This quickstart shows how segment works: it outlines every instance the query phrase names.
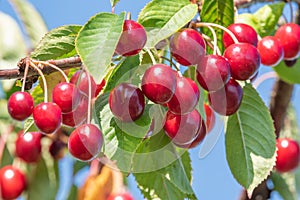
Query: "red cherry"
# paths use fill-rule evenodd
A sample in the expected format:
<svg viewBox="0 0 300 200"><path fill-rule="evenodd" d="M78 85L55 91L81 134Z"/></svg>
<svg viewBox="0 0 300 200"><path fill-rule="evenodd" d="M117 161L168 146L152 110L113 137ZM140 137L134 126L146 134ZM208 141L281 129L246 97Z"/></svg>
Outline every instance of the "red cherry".
<svg viewBox="0 0 300 200"><path fill-rule="evenodd" d="M26 179L24 174L18 169L10 165L9 165L0 169L0 179L1 199L6 200L11 200L16 198L21 195L21 193L25 190L26 184Z"/></svg>
<svg viewBox="0 0 300 200"><path fill-rule="evenodd" d="M132 196L127 192L119 194L112 194L106 199L109 200L134 200Z"/></svg>
<svg viewBox="0 0 300 200"><path fill-rule="evenodd" d="M276 37L272 36L265 36L267 37L263 37L258 43L258 44L257 48L260 54L261 58L261 63L266 66L275 66L283 59L284 53L283 48L280 42Z"/></svg>
<svg viewBox="0 0 300 200"><path fill-rule="evenodd" d="M277 171L282 173L291 171L297 168L299 164L300 160L300 151L299 144L294 140L287 138L280 138L276 140L277 153L276 168Z"/></svg>
<svg viewBox="0 0 300 200"><path fill-rule="evenodd" d="M106 84L106 80L104 79L99 83L101 84L97 84L96 93L95 91L95 96L98 96L99 94L103 89Z"/></svg>
<svg viewBox="0 0 300 200"><path fill-rule="evenodd" d="M204 56L205 56L206 52L206 45L204 40L199 32L193 29L187 28L179 31L172 36L170 42L170 50L172 55L176 61L182 65L186 66L193 65L197 64L199 59Z"/></svg>
<svg viewBox="0 0 300 200"><path fill-rule="evenodd" d="M258 41L258 37L257 33L254 28L246 24L240 23L234 23L227 27L236 37L239 42L247 43L257 46ZM234 44L234 42L231 37L227 32L224 32L223 37L223 41L225 49L226 48L230 46L232 44Z"/></svg>
<svg viewBox="0 0 300 200"><path fill-rule="evenodd" d="M19 92L15 92L9 97L8 102L7 108L10 115L13 119L21 121L26 119L32 114L34 107L34 101L32 97L29 93L25 92L17 91Z"/></svg>
<svg viewBox="0 0 300 200"><path fill-rule="evenodd" d="M111 110L115 117L121 121L126 122L131 122L137 120L143 113L145 105L145 101L144 96L142 92L137 86L127 83L122 83L117 86L110 92L109 101L110 110Z"/></svg>
<svg viewBox="0 0 300 200"><path fill-rule="evenodd" d="M209 133L213 128L215 124L215 121L216 117L214 112L211 107L208 104L204 104L204 106L206 117L206 123L207 133Z"/></svg>
<svg viewBox="0 0 300 200"><path fill-rule="evenodd" d="M39 132L28 132L24 134L23 130L18 133L18 136L15 144L16 146L15 152L16 156L28 163L35 163L40 159L41 155L41 151L42 147L41 142L42 134Z"/></svg>
<svg viewBox="0 0 300 200"><path fill-rule="evenodd" d="M223 87L229 81L230 77L230 66L228 62L223 56L215 55L208 55L199 60L199 62L197 66L197 79L199 83L205 90L210 91L215 91Z"/></svg>
<svg viewBox="0 0 300 200"><path fill-rule="evenodd" d="M77 107L80 101L80 94L79 90L74 84L70 83L62 82L55 86L52 93L52 98L53 102L57 104L61 109L63 113L71 112L73 110Z"/></svg>
<svg viewBox="0 0 300 200"><path fill-rule="evenodd" d="M41 103L37 105L34 109L33 113L33 117L35 124L40 131L47 134L53 133L60 127L62 119L62 115L60 107L56 104L52 102L49 102L45 103Z"/></svg>
<svg viewBox="0 0 300 200"><path fill-rule="evenodd" d="M116 48L116 53L120 55L126 56L130 56L138 54L143 48L146 44L147 38L146 32L143 26L136 22L132 20L125 20L123 26L123 31L120 38Z"/></svg>
<svg viewBox="0 0 300 200"><path fill-rule="evenodd" d="M288 67L293 67L297 62L297 57L296 59L288 60L284 60L285 65Z"/></svg>
<svg viewBox="0 0 300 200"><path fill-rule="evenodd" d="M76 109L71 112L66 113L62 113L62 122L63 124L71 127L75 127L80 125L85 122L86 118L87 120L88 108L88 98L84 95L82 95L80 101L79 105L76 108Z"/></svg>
<svg viewBox="0 0 300 200"><path fill-rule="evenodd" d="M239 43L237 44L233 44L229 46L229 47L225 49L224 56L228 61L230 65L231 77L237 80L246 80L248 79L258 71L260 64L260 56L258 51L256 47L250 44L246 43Z"/></svg>
<svg viewBox="0 0 300 200"><path fill-rule="evenodd" d="M228 116L233 114L237 111L240 106L242 99L243 95L243 91L241 87L238 82L237 83L234 79L230 79L228 83L223 87L225 88L214 92L209 92L208 97L210 105L213 109L213 110L222 115L224 115Z"/></svg>
<svg viewBox="0 0 300 200"><path fill-rule="evenodd" d="M187 114L183 115L176 115L169 111L166 114L164 126L165 133L171 138L173 143L180 145L185 145L189 143L195 139L197 137L198 131L201 125L201 121L202 119L199 113L195 108L193 111Z"/></svg>
<svg viewBox="0 0 300 200"><path fill-rule="evenodd" d="M167 105L168 105L169 110L175 114L186 114L192 111L196 106L198 102L200 94L200 92L196 83L192 80L188 78L184 77L179 77L178 75L175 93Z"/></svg>
<svg viewBox="0 0 300 200"><path fill-rule="evenodd" d="M102 147L103 141L103 137L102 133L99 129L99 128L92 124L84 124L78 127L70 134L68 142L68 148L71 155L79 160L84 161L89 161L96 157L100 152Z"/></svg>
<svg viewBox="0 0 300 200"><path fill-rule="evenodd" d="M76 85L82 93L88 96L89 92L89 80L88 75L89 75L91 82L91 94L92 98L96 96L96 86L97 88L96 82L95 82L93 77L86 72L82 70L77 70L73 75L70 80L70 83L72 83Z"/></svg>
<svg viewBox="0 0 300 200"><path fill-rule="evenodd" d="M275 37L278 38L284 50L284 59L287 60L292 60L298 57L300 49L300 27L298 24L292 23L287 23L278 28L275 34Z"/></svg>
<svg viewBox="0 0 300 200"><path fill-rule="evenodd" d="M170 100L173 96L175 92L176 86L176 79L177 81L176 75L172 69L168 66L164 64L156 64L147 69L144 74L142 80L142 85L141 87L143 92L147 98L155 103L162 104L164 104L170 101Z"/></svg>

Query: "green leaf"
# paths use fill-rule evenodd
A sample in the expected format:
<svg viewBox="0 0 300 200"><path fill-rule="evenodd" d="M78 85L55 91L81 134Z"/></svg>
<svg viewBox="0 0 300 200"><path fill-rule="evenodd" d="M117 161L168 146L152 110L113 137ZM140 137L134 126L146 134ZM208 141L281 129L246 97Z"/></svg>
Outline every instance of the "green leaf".
<svg viewBox="0 0 300 200"><path fill-rule="evenodd" d="M37 45L39 41L47 32L48 31L45 23L43 19L40 14L30 2L26 0L9 0L13 5L18 15L22 22L26 32L28 35L33 47Z"/></svg>
<svg viewBox="0 0 300 200"><path fill-rule="evenodd" d="M31 95L32 96L34 100L34 104L36 105L44 101L44 94L43 89L42 89L40 84L39 84L32 90Z"/></svg>
<svg viewBox="0 0 300 200"><path fill-rule="evenodd" d="M260 29L263 29L263 27L261 27L259 21L253 14L247 13L242 13L237 16L237 21L238 23L242 23L250 25L251 27L255 29L258 35L261 35L264 31Z"/></svg>
<svg viewBox="0 0 300 200"><path fill-rule="evenodd" d="M200 12L201 21L206 22L214 23L222 26L227 27L231 24L234 23L234 12L235 14L233 0L205 0L202 7L201 14ZM218 41L223 41L222 40L223 33L224 32L219 29L216 30L217 33ZM211 31L207 28L203 28L203 33L208 34L206 35L212 36ZM219 43L218 45L222 52L223 48L223 44L224 43L220 42Z"/></svg>
<svg viewBox="0 0 300 200"><path fill-rule="evenodd" d="M75 49L75 40L79 31L80 31L81 27L82 26L76 25L67 25L52 30L44 36L42 40L39 43L35 50L31 53L31 57L35 59L42 60L58 59L63 58L70 57L76 55L77 53Z"/></svg>
<svg viewBox="0 0 300 200"><path fill-rule="evenodd" d="M75 185L72 185L72 186L69 193L67 200L73 200L77 199L78 189Z"/></svg>
<svg viewBox="0 0 300 200"><path fill-rule="evenodd" d="M251 195L255 187L261 183L265 179L266 179L275 164L276 156L276 143L273 122L270 113L257 92L252 86L251 84L246 84L243 89L243 98L239 110L228 118L226 132L226 156L229 166L234 177L241 185L247 189L249 195Z"/></svg>
<svg viewBox="0 0 300 200"><path fill-rule="evenodd" d="M1 161L0 163L1 163L0 167L6 166L7 165L11 165L13 162L14 158L13 156L9 151L6 145L5 146L3 152L2 159L1 157Z"/></svg>
<svg viewBox="0 0 300 200"><path fill-rule="evenodd" d="M94 77L96 82L100 82L105 75L108 66L110 66L111 60L113 55L120 36L122 32L125 13L121 13L119 16L114 14L108 13L99 13L90 19L84 26L79 33L75 43L77 51L79 54L83 62L89 71Z"/></svg>
<svg viewBox="0 0 300 200"><path fill-rule="evenodd" d="M286 82L290 84L299 84L300 82L299 75L300 77L300 59L297 59L297 61L293 67L287 67L284 62L285 61L280 62L276 67L273 67L274 70L281 79Z"/></svg>
<svg viewBox="0 0 300 200"><path fill-rule="evenodd" d="M24 133L31 132L35 132L40 130L35 126L35 125L33 117L30 117L26 119L24 123Z"/></svg>
<svg viewBox="0 0 300 200"><path fill-rule="evenodd" d="M271 176L271 180L272 180L274 186L274 190L276 190L284 200L297 200L297 194L295 186L295 178L294 174L290 173L278 174L280 173L273 172Z"/></svg>
<svg viewBox="0 0 300 200"><path fill-rule="evenodd" d="M110 0L111 6L111 7L115 7L116 5L120 0Z"/></svg>
<svg viewBox="0 0 300 200"><path fill-rule="evenodd" d="M159 42L167 38L176 32L194 18L197 12L197 4L192 4L187 0L163 0L165 1L157 0L153 0L144 7L140 13L138 18L138 22L143 25L146 29L147 33L147 40L146 47L153 47Z"/></svg>

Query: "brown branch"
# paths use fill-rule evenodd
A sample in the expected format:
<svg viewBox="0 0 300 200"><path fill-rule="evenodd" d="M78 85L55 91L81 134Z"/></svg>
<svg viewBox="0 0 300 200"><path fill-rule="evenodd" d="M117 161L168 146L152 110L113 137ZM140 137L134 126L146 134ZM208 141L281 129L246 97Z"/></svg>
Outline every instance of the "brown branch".
<svg viewBox="0 0 300 200"><path fill-rule="evenodd" d="M12 69L6 69L0 70L0 80L9 79L19 79L23 78L24 74L25 64L25 58L24 58L20 60L18 64L18 68ZM73 57L57 60L49 60L48 62L55 65L63 70L76 67L80 67L82 64L80 57L76 56L77 57ZM58 71L48 66L43 66L41 69L44 74L48 74ZM39 75L38 74L37 71L32 68L30 68L28 72L28 77L35 76Z"/></svg>

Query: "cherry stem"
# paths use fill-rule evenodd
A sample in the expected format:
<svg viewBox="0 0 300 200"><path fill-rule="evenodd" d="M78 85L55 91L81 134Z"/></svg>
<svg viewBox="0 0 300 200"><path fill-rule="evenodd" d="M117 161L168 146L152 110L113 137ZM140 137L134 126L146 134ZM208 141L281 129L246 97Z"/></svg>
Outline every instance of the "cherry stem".
<svg viewBox="0 0 300 200"><path fill-rule="evenodd" d="M26 58L26 64L24 74L23 82L21 91L24 92L25 90L26 79L28 74L28 70L30 65L30 59L28 58Z"/></svg>
<svg viewBox="0 0 300 200"><path fill-rule="evenodd" d="M215 31L211 26L207 26L208 30L209 28L212 33L213 37L213 55L216 55L217 53L217 47L218 49L217 42L217 36Z"/></svg>
<svg viewBox="0 0 300 200"><path fill-rule="evenodd" d="M8 125L10 126L2 132L0 139L0 165L1 163L3 154L6 143L9 135L13 130L13 126L12 125Z"/></svg>
<svg viewBox="0 0 300 200"><path fill-rule="evenodd" d="M265 73L260 76L253 82L253 86L255 89L259 87L259 85L260 85L265 81L269 79L276 78L278 77L277 73L273 71Z"/></svg>
<svg viewBox="0 0 300 200"><path fill-rule="evenodd" d="M176 63L172 62L174 61L164 56L161 56L159 57L167 61L168 61L171 66L172 67L177 68Z"/></svg>
<svg viewBox="0 0 300 200"><path fill-rule="evenodd" d="M127 18L125 19L130 20L131 20L131 12L128 12L127 14Z"/></svg>
<svg viewBox="0 0 300 200"><path fill-rule="evenodd" d="M41 77L43 81L44 87L44 103L47 103L48 101L48 93L47 82L45 77L43 73L39 68L39 67L32 62L30 62L30 65L34 68L35 68L38 73Z"/></svg>
<svg viewBox="0 0 300 200"><path fill-rule="evenodd" d="M42 64L48 66L53 67L51 68L55 69L61 73L67 83L69 83L68 77L67 76L62 69L61 69L55 65L48 62L42 61L33 61L33 62Z"/></svg>
<svg viewBox="0 0 300 200"><path fill-rule="evenodd" d="M145 48L149 55L151 59L153 65L157 64L156 63L156 61L153 55L153 54L149 48Z"/></svg>
<svg viewBox="0 0 300 200"><path fill-rule="evenodd" d="M195 24L197 28L198 27L207 27L209 26L216 27L224 31L229 34L232 39L234 42L235 43L239 43L239 42L235 35L228 29L220 25L212 23L204 22L200 22Z"/></svg>
<svg viewBox="0 0 300 200"><path fill-rule="evenodd" d="M87 123L90 123L91 121L91 101L92 97L91 93L92 93L91 83L91 79L90 75L86 69L85 65L84 68L85 69L83 69L87 76L88 80L88 110L87 115L88 113L87 119Z"/></svg>

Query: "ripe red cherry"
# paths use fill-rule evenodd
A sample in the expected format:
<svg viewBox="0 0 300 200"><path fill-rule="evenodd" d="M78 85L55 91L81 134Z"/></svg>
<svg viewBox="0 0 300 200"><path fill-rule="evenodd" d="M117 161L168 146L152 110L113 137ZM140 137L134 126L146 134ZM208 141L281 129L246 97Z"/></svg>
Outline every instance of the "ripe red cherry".
<svg viewBox="0 0 300 200"><path fill-rule="evenodd" d="M278 29L275 34L275 37L278 38L284 50L284 59L287 60L292 60L298 57L300 49L300 27L298 24L292 23L287 23L278 28Z"/></svg>
<svg viewBox="0 0 300 200"><path fill-rule="evenodd" d="M95 97L96 93L96 89L97 87L96 82L95 82L93 77L86 72L82 70L77 70L73 75L70 80L70 83L72 83L76 85L82 93L88 96L89 92L89 80L88 75L89 75L91 82L91 94L92 98Z"/></svg>
<svg viewBox="0 0 300 200"><path fill-rule="evenodd" d="M42 134L39 132L27 132L25 135L23 131L18 132L18 136L15 144L16 146L15 152L16 156L28 163L34 163L38 161L40 159L41 155L41 151L42 147L41 142Z"/></svg>
<svg viewBox="0 0 300 200"><path fill-rule="evenodd" d="M276 37L272 36L265 36L267 37L263 37L258 43L258 44L257 48L260 54L261 58L261 63L266 66L274 66L278 64L283 58L284 54L283 48L280 42Z"/></svg>
<svg viewBox="0 0 300 200"><path fill-rule="evenodd" d="M106 84L106 80L104 79L99 83L101 84L97 84L95 95L96 96L98 96L101 91L102 91Z"/></svg>
<svg viewBox="0 0 300 200"><path fill-rule="evenodd" d="M240 23L234 23L227 27L236 37L239 42L253 44L251 45L257 46L258 41L258 37L257 33L254 28L246 24ZM224 32L223 37L223 43L225 47L226 48L230 46L232 44L234 44L234 42L231 37L227 32Z"/></svg>
<svg viewBox="0 0 300 200"><path fill-rule="evenodd" d="M213 110L222 115L224 115L228 116L233 114L237 111L240 106L242 99L243 95L243 91L241 87L238 82L237 83L234 79L230 79L228 83L223 87L225 88L214 92L209 92L208 97L210 105L213 109Z"/></svg>
<svg viewBox="0 0 300 200"><path fill-rule="evenodd" d="M17 91L19 92L15 92L9 97L8 102L7 108L9 113L12 118L20 121L24 120L29 117L32 113L34 108L34 101L32 97L29 93L25 92Z"/></svg>
<svg viewBox="0 0 300 200"><path fill-rule="evenodd" d="M103 137L102 133L99 129L99 128L92 124L84 124L78 127L70 134L68 142L68 148L71 155L79 160L84 161L89 161L96 157L100 152L102 147L103 141Z"/></svg>
<svg viewBox="0 0 300 200"><path fill-rule="evenodd" d="M288 172L297 168L299 164L300 160L300 151L299 144L294 140L287 138L280 138L276 140L277 153L276 168L276 170L279 172Z"/></svg>
<svg viewBox="0 0 300 200"><path fill-rule="evenodd" d="M126 122L131 122L137 120L143 113L145 105L145 100L144 96L142 92L137 86L127 83L122 83L117 86L110 92L109 101L110 110L111 110L115 117L121 121Z"/></svg>
<svg viewBox="0 0 300 200"><path fill-rule="evenodd" d="M134 200L132 196L127 192L119 194L112 194L106 199L109 200Z"/></svg>
<svg viewBox="0 0 300 200"><path fill-rule="evenodd" d="M188 78L184 77L179 77L178 75L177 80L176 89L174 94L170 101L167 103L169 110L175 114L186 114L192 111L196 106L198 102L200 94L200 92L196 83L192 80Z"/></svg>
<svg viewBox="0 0 300 200"><path fill-rule="evenodd" d="M33 113L33 117L35 124L40 131L47 134L53 133L60 127L62 118L62 115L60 107L56 104L52 102L49 102L45 103L41 103L37 105L34 109Z"/></svg>
<svg viewBox="0 0 300 200"><path fill-rule="evenodd" d="M18 169L10 165L9 165L0 169L0 183L1 199L6 200L11 200L16 198L21 195L21 193L25 190L26 184L26 179L24 174Z"/></svg>
<svg viewBox="0 0 300 200"><path fill-rule="evenodd" d="M229 81L230 77L230 66L228 62L223 56L215 55L208 55L199 60L197 67L197 79L199 83L205 90L210 91L215 91L223 87Z"/></svg>
<svg viewBox="0 0 300 200"><path fill-rule="evenodd" d="M207 104L204 104L204 106L206 117L206 123L207 133L209 133L211 131L215 124L215 121L216 117L214 112L211 107Z"/></svg>
<svg viewBox="0 0 300 200"><path fill-rule="evenodd" d="M78 88L72 83L62 82L55 86L52 93L52 98L53 102L57 104L61 109L63 113L71 112L73 110L77 107L80 101L80 93Z"/></svg>
<svg viewBox="0 0 300 200"><path fill-rule="evenodd" d="M180 145L184 145L188 144L192 141L197 137L198 131L201 125L201 121L202 119L199 113L195 108L193 111L187 114L183 115L176 115L169 111L166 114L164 126L165 133L171 138L173 143Z"/></svg>
<svg viewBox="0 0 300 200"><path fill-rule="evenodd" d="M204 40L199 32L193 29L187 28L179 31L172 36L170 42L170 50L172 55L177 62L185 66L194 65L198 63L198 60L206 54L206 45Z"/></svg>
<svg viewBox="0 0 300 200"><path fill-rule="evenodd" d="M130 56L138 54L143 48L146 44L147 38L146 32L143 26L136 22L132 20L125 20L123 26L123 31L120 38L116 48L116 53L120 55L126 56Z"/></svg>
<svg viewBox="0 0 300 200"><path fill-rule="evenodd" d="M155 103L162 104L168 103L167 102L171 99L175 92L176 86L176 75L172 69L168 66L164 64L156 64L147 69L144 74L142 80L142 85L141 87L143 92L147 98Z"/></svg>
<svg viewBox="0 0 300 200"><path fill-rule="evenodd" d="M88 98L82 94L79 105L76 108L76 109L70 112L66 113L62 113L62 122L63 124L71 127L75 127L80 125L85 122L86 118L87 120L88 108Z"/></svg>
<svg viewBox="0 0 300 200"><path fill-rule="evenodd" d="M233 44L229 46L229 47L225 49L224 56L228 61L230 65L231 77L237 80L246 80L248 79L258 71L260 64L260 56L258 51L256 47L250 44L246 43L239 43L237 44Z"/></svg>

